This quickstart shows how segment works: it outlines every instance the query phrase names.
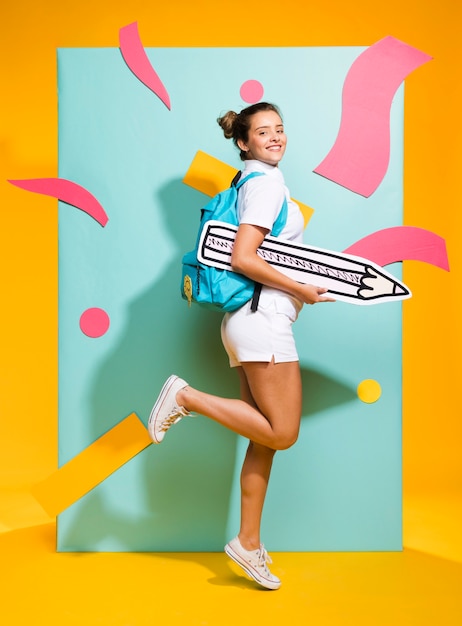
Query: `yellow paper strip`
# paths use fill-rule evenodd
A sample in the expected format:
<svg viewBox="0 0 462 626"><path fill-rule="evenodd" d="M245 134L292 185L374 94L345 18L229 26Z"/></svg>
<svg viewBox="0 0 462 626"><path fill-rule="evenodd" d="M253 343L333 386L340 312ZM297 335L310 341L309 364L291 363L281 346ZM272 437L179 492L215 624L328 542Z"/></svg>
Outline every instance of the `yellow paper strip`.
<svg viewBox="0 0 462 626"><path fill-rule="evenodd" d="M198 151L195 156L183 180L185 184L211 197L212 197L229 187L238 170L215 158L202 151ZM294 200L299 206L304 217L305 227L315 210L297 200Z"/></svg>
<svg viewBox="0 0 462 626"><path fill-rule="evenodd" d="M32 494L51 517L56 516L92 489L128 461L152 443L147 430L136 414L132 413L86 448L72 459L44 480L34 486L31 490Z"/></svg>

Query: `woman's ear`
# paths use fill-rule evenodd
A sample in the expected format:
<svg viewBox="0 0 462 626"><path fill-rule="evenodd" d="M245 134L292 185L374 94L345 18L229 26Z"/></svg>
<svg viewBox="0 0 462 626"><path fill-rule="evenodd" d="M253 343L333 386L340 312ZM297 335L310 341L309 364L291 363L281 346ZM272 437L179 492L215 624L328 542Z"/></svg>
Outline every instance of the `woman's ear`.
<svg viewBox="0 0 462 626"><path fill-rule="evenodd" d="M246 152L249 150L248 146L242 140L238 139L237 142L237 144L240 150Z"/></svg>

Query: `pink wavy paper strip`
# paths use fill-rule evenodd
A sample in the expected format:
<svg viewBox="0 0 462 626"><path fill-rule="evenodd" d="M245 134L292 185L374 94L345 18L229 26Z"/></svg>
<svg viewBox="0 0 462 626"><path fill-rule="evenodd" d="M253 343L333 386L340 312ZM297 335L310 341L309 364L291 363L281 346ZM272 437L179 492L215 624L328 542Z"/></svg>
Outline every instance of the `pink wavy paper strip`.
<svg viewBox="0 0 462 626"><path fill-rule="evenodd" d="M170 111L171 108L170 97L166 89L151 64L147 56L139 36L137 22L133 22L119 30L119 42L122 55L127 65L137 78L157 95Z"/></svg>
<svg viewBox="0 0 462 626"><path fill-rule="evenodd" d="M377 231L363 238L347 248L344 252L369 259L381 266L396 262L407 260L415 260L425 262L445 270L449 272L449 264L445 240L431 231L416 227L408 226L397 226Z"/></svg>
<svg viewBox="0 0 462 626"><path fill-rule="evenodd" d="M85 212L98 222L103 228L107 223L109 218L102 206L98 201L88 190L74 182L63 178L41 178L37 179L9 180L10 183L22 189L56 198L73 206Z"/></svg>
<svg viewBox="0 0 462 626"><path fill-rule="evenodd" d="M367 198L376 190L386 173L389 164L390 146L390 109L394 95L399 86L407 75L432 57L390 36L372 45L353 62L344 82L342 98L342 112L340 128L333 146L322 162L313 171Z"/></svg>

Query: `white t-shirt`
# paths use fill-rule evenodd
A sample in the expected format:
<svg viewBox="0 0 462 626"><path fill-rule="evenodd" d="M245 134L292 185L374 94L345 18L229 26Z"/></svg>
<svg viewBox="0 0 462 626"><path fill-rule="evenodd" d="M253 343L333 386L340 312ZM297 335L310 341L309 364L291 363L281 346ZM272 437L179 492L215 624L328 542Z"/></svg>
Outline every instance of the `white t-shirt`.
<svg viewBox="0 0 462 626"><path fill-rule="evenodd" d="M238 198L238 212L239 222L265 228L271 231L281 209L285 197L288 205L288 212L286 225L279 235L280 239L303 242L304 219L298 206L290 197L289 191L285 184L283 175L277 166L270 165L257 160L247 160L242 174L242 178L255 171L261 172L266 175L253 177L239 189ZM263 286L259 302L259 307L265 308L275 301L277 311L286 314L294 321L303 305L301 301L290 295L280 290Z"/></svg>

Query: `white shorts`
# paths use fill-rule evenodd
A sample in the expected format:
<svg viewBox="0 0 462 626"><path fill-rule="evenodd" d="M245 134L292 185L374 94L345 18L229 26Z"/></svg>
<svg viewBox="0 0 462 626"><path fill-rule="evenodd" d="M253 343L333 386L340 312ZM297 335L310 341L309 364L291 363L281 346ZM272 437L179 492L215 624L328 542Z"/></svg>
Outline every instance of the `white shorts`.
<svg viewBox="0 0 462 626"><path fill-rule="evenodd" d="M226 313L222 321L221 330L222 341L229 358L230 367L236 367L245 362L272 362L291 362L299 360L292 329L293 319L285 313L277 311L277 303L273 302L266 307L259 306L256 312L252 312L248 303L233 313Z"/></svg>

